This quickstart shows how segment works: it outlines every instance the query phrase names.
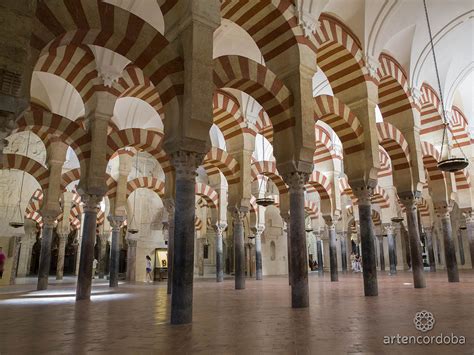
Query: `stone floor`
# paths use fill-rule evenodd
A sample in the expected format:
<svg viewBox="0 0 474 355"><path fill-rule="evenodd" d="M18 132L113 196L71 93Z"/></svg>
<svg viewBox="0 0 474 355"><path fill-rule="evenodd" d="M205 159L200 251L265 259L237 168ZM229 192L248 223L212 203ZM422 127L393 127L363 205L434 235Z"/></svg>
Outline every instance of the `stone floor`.
<svg viewBox="0 0 474 355"><path fill-rule="evenodd" d="M284 353L343 354L348 353L371 354L424 354L474 354L474 272L461 272L461 284L448 284L445 272L427 274L428 289L413 289L410 273L400 273L395 277L379 274L379 297L363 297L362 274L341 274L339 283L331 283L328 275L310 274L310 309L290 309L290 291L286 277L267 277L262 281L247 280L247 290L233 290L233 279L218 284L210 280L196 280L194 290L194 321L192 325L173 326L169 324L170 301L164 284L121 284L118 290L110 290L104 281L95 279L92 301L74 302L74 279L51 285L49 290L36 292L31 279L20 285L0 288L0 354L36 354L45 353L72 354L93 353L136 354L180 354L191 353L230 354ZM467 337L464 346L430 345L384 345L384 336L401 335L437 335L440 333ZM427 333L418 333L413 324L414 313L425 309L432 312L437 320L434 329Z"/></svg>

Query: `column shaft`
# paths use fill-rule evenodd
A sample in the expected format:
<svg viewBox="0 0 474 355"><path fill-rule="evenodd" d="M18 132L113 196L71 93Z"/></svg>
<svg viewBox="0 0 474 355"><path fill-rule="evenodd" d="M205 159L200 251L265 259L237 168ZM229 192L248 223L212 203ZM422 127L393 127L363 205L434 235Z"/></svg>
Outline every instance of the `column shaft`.
<svg viewBox="0 0 474 355"><path fill-rule="evenodd" d="M344 235L345 234L341 234L341 240L340 238L341 246L341 259L342 265L341 265L343 273L347 271L347 246L346 239Z"/></svg>
<svg viewBox="0 0 474 355"><path fill-rule="evenodd" d="M76 292L76 300L90 300L92 281L92 269L94 257L94 249L96 238L97 217L98 205L101 199L100 197L83 195L82 199L85 204L84 209L84 215L83 232L81 246L79 269Z"/></svg>
<svg viewBox="0 0 474 355"><path fill-rule="evenodd" d="M219 229L216 234L216 282L222 282L224 278L223 265L224 260L223 259L223 238L222 233Z"/></svg>
<svg viewBox="0 0 474 355"><path fill-rule="evenodd" d="M338 281L337 258L336 236L335 224L331 223L332 224L328 224L329 249L330 263L330 269L331 281L333 282Z"/></svg>
<svg viewBox="0 0 474 355"><path fill-rule="evenodd" d="M455 247L453 238L452 233L452 228L450 216L449 212L441 213L441 220L444 243L444 250L445 254L446 266L448 277L448 282L459 282L459 277L457 265Z"/></svg>
<svg viewBox="0 0 474 355"><path fill-rule="evenodd" d="M474 269L474 218L472 217L468 217L470 218L466 218L467 238L468 238L471 261L472 268Z"/></svg>
<svg viewBox="0 0 474 355"><path fill-rule="evenodd" d="M255 238L255 246L256 266L256 280L261 280L263 279L262 260L262 251L261 236L258 232Z"/></svg>
<svg viewBox="0 0 474 355"><path fill-rule="evenodd" d="M168 217L168 243L167 266L167 272L168 276L167 283L167 294L172 294L173 276L174 252L175 228L174 230L175 208L175 204L173 199L168 198L164 200L164 204L167 211Z"/></svg>
<svg viewBox="0 0 474 355"><path fill-rule="evenodd" d="M243 218L243 214L238 210L233 210L233 229L234 249L235 271L235 289L245 289L245 248L244 239Z"/></svg>
<svg viewBox="0 0 474 355"><path fill-rule="evenodd" d="M380 269L381 271L385 271L385 261L384 250L383 241L383 237L379 237L379 242L380 260Z"/></svg>
<svg viewBox="0 0 474 355"><path fill-rule="evenodd" d="M128 249L127 252L127 268L126 277L127 281L132 281L132 282L136 281L136 253L137 241L138 240L134 239L127 238Z"/></svg>
<svg viewBox="0 0 474 355"><path fill-rule="evenodd" d="M58 256L57 261L56 276L56 280L63 280L64 268L65 250L67 242L67 235L60 235L59 237Z"/></svg>
<svg viewBox="0 0 474 355"><path fill-rule="evenodd" d="M103 279L105 277L106 267L106 251L107 241L106 237L101 235L100 238L99 260L99 269L98 271L99 279Z"/></svg>
<svg viewBox="0 0 474 355"><path fill-rule="evenodd" d="M109 287L117 287L118 285L119 262L120 256L119 238L120 234L120 225L116 222L111 222L112 228L111 242L110 255L110 263L109 270L110 274L109 279Z"/></svg>
<svg viewBox="0 0 474 355"><path fill-rule="evenodd" d="M426 241L428 254L430 269L431 272L436 272L436 265L435 256L431 231L427 228L426 230L425 228Z"/></svg>
<svg viewBox="0 0 474 355"><path fill-rule="evenodd" d="M387 237L388 245L389 257L390 271L390 275L394 275L397 273L396 266L396 257L395 242L394 229L393 227L389 227L388 229L387 227Z"/></svg>
<svg viewBox="0 0 474 355"><path fill-rule="evenodd" d="M411 266L413 275L414 285L415 288L425 288L426 286L423 269L423 264L421 246L418 223L417 218L417 210L414 199L405 199L403 202L406 208L407 223L408 231L410 254Z"/></svg>
<svg viewBox="0 0 474 355"><path fill-rule="evenodd" d="M48 287L48 279L50 270L51 256L51 250L53 230L54 227L52 218L45 217L44 222L42 234L41 247L38 274L37 290L46 290Z"/></svg>

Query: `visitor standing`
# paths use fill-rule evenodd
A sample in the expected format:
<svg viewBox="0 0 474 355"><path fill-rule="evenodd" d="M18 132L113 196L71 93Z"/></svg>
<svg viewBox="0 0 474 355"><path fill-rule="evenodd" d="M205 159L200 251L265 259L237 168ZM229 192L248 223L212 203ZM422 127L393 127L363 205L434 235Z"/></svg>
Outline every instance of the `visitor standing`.
<svg viewBox="0 0 474 355"><path fill-rule="evenodd" d="M98 265L98 261L95 257L93 263L92 278L94 279L96 274L96 270Z"/></svg>
<svg viewBox="0 0 474 355"><path fill-rule="evenodd" d="M150 256L146 255L146 282L148 283L153 281L151 271L152 273L152 265Z"/></svg>

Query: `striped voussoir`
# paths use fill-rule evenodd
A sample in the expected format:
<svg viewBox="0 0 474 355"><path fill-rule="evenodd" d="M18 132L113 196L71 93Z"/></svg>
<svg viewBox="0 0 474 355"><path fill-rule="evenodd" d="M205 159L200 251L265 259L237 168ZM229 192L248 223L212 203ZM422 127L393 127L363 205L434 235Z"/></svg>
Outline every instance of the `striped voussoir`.
<svg viewBox="0 0 474 355"><path fill-rule="evenodd" d="M421 88L421 92L422 94L420 102L421 108L421 127L420 134L423 135L428 134L433 132L442 131L444 127L442 116L443 118L442 106L438 95L432 87L426 83L424 83Z"/></svg>
<svg viewBox="0 0 474 355"><path fill-rule="evenodd" d="M113 177L106 173L106 183L107 189L106 196L110 199L115 199L117 194L117 182Z"/></svg>
<svg viewBox="0 0 474 355"><path fill-rule="evenodd" d="M380 226L382 224L381 221L381 217L379 212L374 209L372 209L372 215L371 215L373 223L376 226Z"/></svg>
<svg viewBox="0 0 474 355"><path fill-rule="evenodd" d="M469 173L467 169L463 169L454 173L455 177L456 187L458 191L463 190L469 190L470 188L470 177Z"/></svg>
<svg viewBox="0 0 474 355"><path fill-rule="evenodd" d="M379 58L379 62L380 64L377 73L379 77L378 96L379 100L378 105L381 111L382 115L385 119L403 112L417 108L414 102L410 92L406 73L400 64L392 57L386 53L382 53Z"/></svg>
<svg viewBox="0 0 474 355"><path fill-rule="evenodd" d="M135 155L132 150L129 150L125 148L123 148L118 150L110 157L109 161L115 158L120 156L121 155L127 155L131 157L134 157Z"/></svg>
<svg viewBox="0 0 474 355"><path fill-rule="evenodd" d="M114 153L125 147L133 147L139 150L145 151L154 157L158 157L162 150L161 146L164 134L160 132L137 128L128 128L120 131L112 132L107 138L107 147L108 145L107 156L108 161L114 154Z"/></svg>
<svg viewBox="0 0 474 355"><path fill-rule="evenodd" d="M328 161L332 161L335 159L342 160L342 156L336 153L331 137L330 133L323 127L317 122L315 125L315 130L316 148L314 153L313 162L316 165Z"/></svg>
<svg viewBox="0 0 474 355"><path fill-rule="evenodd" d="M24 214L24 218L29 219L35 220L38 224L42 225L42 217L40 213L39 212L43 201L44 195L42 190L40 189L36 189L38 190L35 190L30 199L28 203Z"/></svg>
<svg viewBox="0 0 474 355"><path fill-rule="evenodd" d="M423 141L422 144L422 153L424 166L428 174L430 181L444 180L444 173L437 168L437 164L440 160L440 154L436 148L430 143Z"/></svg>
<svg viewBox="0 0 474 355"><path fill-rule="evenodd" d="M3 169L14 169L22 171L32 176L37 182L40 186L43 191L47 190L49 186L49 170L44 166L37 161L33 159L23 155L17 154L4 154L3 158L4 160Z"/></svg>
<svg viewBox="0 0 474 355"><path fill-rule="evenodd" d="M363 128L355 114L341 101L335 97L327 95L320 95L315 98L315 122L321 120L330 126L338 136L343 146L344 153L347 155L358 152L364 149L363 136Z"/></svg>
<svg viewBox="0 0 474 355"><path fill-rule="evenodd" d="M98 77L96 62L94 54L88 46L84 45L69 44L59 47L52 47L46 52L42 53L35 66L35 71L53 74L62 78L74 87L81 97L87 112L91 110L86 109L91 106L90 100L101 83Z"/></svg>
<svg viewBox="0 0 474 355"><path fill-rule="evenodd" d="M70 44L81 45L97 45L118 53L127 58L143 70L144 74L151 80L158 90L160 98L164 106L174 100L177 105L177 96L183 94L183 60L174 50L165 37L145 21L130 12L102 1L92 0L49 0L38 4L31 42L33 58L37 58L41 51L48 52L53 48Z"/></svg>
<svg viewBox="0 0 474 355"><path fill-rule="evenodd" d="M350 198L354 204L357 200L354 194L353 193L352 189L349 184L348 181L347 177L343 177L339 178L339 189L342 195L346 195Z"/></svg>
<svg viewBox="0 0 474 355"><path fill-rule="evenodd" d="M141 69L134 65L128 65L124 70L121 77L115 86L119 89L120 93L119 98L128 97L136 98L148 103L160 116L163 121L164 117L164 108L157 89L153 83L144 75Z"/></svg>
<svg viewBox="0 0 474 355"><path fill-rule="evenodd" d="M204 159L203 166L206 171L207 175L210 176L217 174L220 172L224 175L229 185L237 183L240 181L240 167L238 162L229 154L225 151L221 149L216 147L212 147L210 151L206 155Z"/></svg>
<svg viewBox="0 0 474 355"><path fill-rule="evenodd" d="M165 191L165 183L157 178L149 176L151 177L138 177L132 180L128 181L127 186L127 199L136 189L143 188L151 190L157 194L161 198L163 198Z"/></svg>
<svg viewBox="0 0 474 355"><path fill-rule="evenodd" d="M251 169L251 173L252 181L255 181L259 175L263 175L267 177L274 183L278 190L280 194L286 194L289 190L283 179L279 173L276 167L276 162L272 161L253 161Z"/></svg>
<svg viewBox="0 0 474 355"><path fill-rule="evenodd" d="M62 174L61 179L61 186L60 184L61 191L65 191L70 184L75 181L79 180L81 175L80 168L76 168L68 171ZM76 194L74 194L78 196L80 195Z"/></svg>
<svg viewBox="0 0 474 355"><path fill-rule="evenodd" d="M311 219L316 219L319 217L319 213L318 208L316 203L311 201L305 200L304 204L305 210L308 215L310 218Z"/></svg>
<svg viewBox="0 0 474 355"><path fill-rule="evenodd" d="M394 171L398 172L403 171L410 168L410 157L408 143L401 132L394 126L389 123L385 122L379 122L377 125L377 131L379 144L383 147L390 157L392 166Z"/></svg>
<svg viewBox="0 0 474 355"><path fill-rule="evenodd" d="M305 37L301 27L299 26L294 2L289 0L263 0L259 1L237 0L223 0L221 3L221 17L232 21L244 29L253 39L259 48L265 61L270 64L272 60L282 59L282 55L298 55L298 46L303 45L307 45L315 51L315 44Z"/></svg>
<svg viewBox="0 0 474 355"><path fill-rule="evenodd" d="M377 185L373 191L373 194L371 200L373 204L378 204L382 209L391 207L390 206L390 200L387 192L383 188L378 185Z"/></svg>
<svg viewBox="0 0 474 355"><path fill-rule="evenodd" d="M271 145L273 142L273 136L274 136L272 123L267 113L262 108L259 112L257 121L255 126L257 133L263 135L270 143Z"/></svg>
<svg viewBox="0 0 474 355"><path fill-rule="evenodd" d="M330 180L322 173L318 171L314 171L311 175L306 186L308 192L315 191L319 194L321 211L324 215L328 215L332 214L332 206L334 206L332 199L332 188Z"/></svg>
<svg viewBox="0 0 474 355"><path fill-rule="evenodd" d="M219 204L219 196L218 194L213 188L206 184L202 183L196 183L195 188L195 194L203 198L206 202L209 208L213 209L217 209Z"/></svg>
<svg viewBox="0 0 474 355"><path fill-rule="evenodd" d="M319 18L320 25L317 29L314 35L317 43L317 59L318 65L324 73L331 85L332 90L335 95L351 89L355 86L368 80L372 80L368 74L365 67L363 51L359 40L352 31L339 20L327 14L322 14Z"/></svg>
<svg viewBox="0 0 474 355"><path fill-rule="evenodd" d="M469 146L473 141L470 136L469 130L469 126L467 118L459 108L453 105L452 109L452 113L450 129L453 137L452 143L454 148L460 148L465 146Z"/></svg>
<svg viewBox="0 0 474 355"><path fill-rule="evenodd" d="M423 198L422 197L418 200L417 205L417 207L420 212L421 217L430 217L430 210L428 202Z"/></svg>
<svg viewBox="0 0 474 355"><path fill-rule="evenodd" d="M391 160L388 154L383 147L379 145L379 153L380 169L378 173L378 177L379 179L384 177L391 176L392 174Z"/></svg>
<svg viewBox="0 0 474 355"><path fill-rule="evenodd" d="M293 97L289 89L276 76L270 69L248 58L234 55L217 57L214 61L214 83L217 89L227 88L231 88L243 91L254 98L265 110L271 119L273 124L273 128L275 133L285 130L295 125L295 120L292 116Z"/></svg>
<svg viewBox="0 0 474 355"><path fill-rule="evenodd" d="M195 229L197 230L201 230L203 226L203 223L201 219L197 216L195 216Z"/></svg>
<svg viewBox="0 0 474 355"><path fill-rule="evenodd" d="M228 141L237 136L242 136L244 132L254 135L254 132L248 128L243 117L238 100L232 95L222 90L216 90L213 99L213 122L221 131L226 141Z"/></svg>

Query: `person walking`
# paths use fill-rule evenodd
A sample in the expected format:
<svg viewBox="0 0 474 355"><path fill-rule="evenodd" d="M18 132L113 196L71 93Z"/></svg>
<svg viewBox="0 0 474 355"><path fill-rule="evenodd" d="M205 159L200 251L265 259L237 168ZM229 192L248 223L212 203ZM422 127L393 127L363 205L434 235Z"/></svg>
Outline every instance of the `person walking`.
<svg viewBox="0 0 474 355"><path fill-rule="evenodd" d="M153 282L152 273L152 266L151 259L149 255L146 255L146 283Z"/></svg>
<svg viewBox="0 0 474 355"><path fill-rule="evenodd" d="M95 257L94 259L93 263L92 278L93 279L94 279L96 274L96 270L98 265L98 261Z"/></svg>

